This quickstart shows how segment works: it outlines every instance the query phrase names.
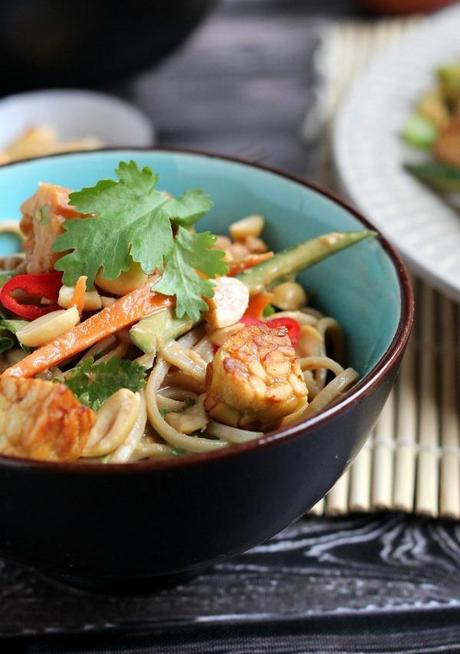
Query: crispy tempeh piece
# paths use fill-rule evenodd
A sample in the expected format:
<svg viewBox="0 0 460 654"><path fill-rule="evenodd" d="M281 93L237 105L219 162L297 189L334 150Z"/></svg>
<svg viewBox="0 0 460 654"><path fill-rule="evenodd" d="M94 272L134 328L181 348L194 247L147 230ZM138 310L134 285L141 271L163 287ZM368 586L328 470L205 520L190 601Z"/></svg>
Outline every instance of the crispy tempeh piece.
<svg viewBox="0 0 460 654"><path fill-rule="evenodd" d="M11 378L1 378L0 383L0 452L5 455L55 461L74 460L81 456L90 430L95 421L96 415L91 409L81 404L65 385L37 379Z"/></svg>
<svg viewBox="0 0 460 654"><path fill-rule="evenodd" d="M246 327L230 336L215 354L213 361L208 367L208 390L205 402L205 407L214 419L235 427L264 429L276 426L281 418L294 412L307 403L307 389L292 345L285 327L274 329L262 325Z"/></svg>

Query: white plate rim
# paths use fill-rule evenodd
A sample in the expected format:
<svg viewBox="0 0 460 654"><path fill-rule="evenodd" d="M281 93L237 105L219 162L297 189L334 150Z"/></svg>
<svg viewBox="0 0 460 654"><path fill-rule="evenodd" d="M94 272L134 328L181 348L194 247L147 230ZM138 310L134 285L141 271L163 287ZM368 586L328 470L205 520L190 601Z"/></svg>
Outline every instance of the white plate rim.
<svg viewBox="0 0 460 654"><path fill-rule="evenodd" d="M154 145L156 140L154 125L148 117L140 108L124 98L98 90L74 88L52 88L48 89L41 89L17 93L0 98L0 112L13 109L17 106L21 107L29 105L33 106L34 101L48 100L57 104L62 100L74 99L81 102L89 101L108 108L112 112L118 112L119 116L125 116L129 118L135 139L134 143L121 143L116 146L121 147L133 145L148 147Z"/></svg>
<svg viewBox="0 0 460 654"><path fill-rule="evenodd" d="M411 269L452 299L460 302L460 274L457 282L453 281L451 276L445 274L434 267L433 263L407 244L405 239L392 231L377 212L369 209L361 191L359 179L350 166L349 145L350 139L349 128L350 118L358 103L365 93L371 79L394 67L394 60L403 58L414 46L431 39L454 21L460 30L460 5L455 5L427 18L396 44L391 46L375 58L357 78L346 95L333 126L332 139L332 149L336 175L341 189L347 196L349 200L373 222L399 251ZM445 204L429 189L412 180L411 183L417 185L418 192L425 197L430 197L431 202L446 209ZM453 53L442 53L442 46L438 57L439 61L448 61ZM458 236L460 240L460 215L455 217L458 222ZM432 69L424 72L432 76ZM460 37L458 43L458 52L460 52ZM416 102L417 95L411 99ZM405 175L401 168L401 176Z"/></svg>

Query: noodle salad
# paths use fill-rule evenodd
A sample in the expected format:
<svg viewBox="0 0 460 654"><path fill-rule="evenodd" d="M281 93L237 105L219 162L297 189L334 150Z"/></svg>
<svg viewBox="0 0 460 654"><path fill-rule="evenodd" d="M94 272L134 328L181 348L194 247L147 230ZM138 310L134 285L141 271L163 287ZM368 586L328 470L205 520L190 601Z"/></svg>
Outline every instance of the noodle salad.
<svg viewBox="0 0 460 654"><path fill-rule="evenodd" d="M114 180L102 180L77 192L49 183L40 183L36 192L21 205L21 222L4 221L0 231L16 231L22 240L23 252L0 259L0 455L55 461L131 462L165 456L219 450L310 417L335 402L359 378L355 370L345 366L341 324L308 305L307 293L295 279L296 274L329 256L374 235L368 231L325 234L274 254L262 238L265 220L261 215L249 215L231 223L228 236L196 231L195 224L212 208L212 200L197 188L176 197L158 188L158 175L132 161L119 163Z"/></svg>

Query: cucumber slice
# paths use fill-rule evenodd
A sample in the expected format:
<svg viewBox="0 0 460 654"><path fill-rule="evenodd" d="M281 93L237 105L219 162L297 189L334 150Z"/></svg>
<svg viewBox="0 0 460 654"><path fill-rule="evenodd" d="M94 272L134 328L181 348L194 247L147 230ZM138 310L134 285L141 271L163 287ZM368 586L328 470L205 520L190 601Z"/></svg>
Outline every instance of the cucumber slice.
<svg viewBox="0 0 460 654"><path fill-rule="evenodd" d="M412 114L407 120L402 131L402 136L405 142L413 147L424 149L430 149L438 137L438 130L435 124L419 114Z"/></svg>

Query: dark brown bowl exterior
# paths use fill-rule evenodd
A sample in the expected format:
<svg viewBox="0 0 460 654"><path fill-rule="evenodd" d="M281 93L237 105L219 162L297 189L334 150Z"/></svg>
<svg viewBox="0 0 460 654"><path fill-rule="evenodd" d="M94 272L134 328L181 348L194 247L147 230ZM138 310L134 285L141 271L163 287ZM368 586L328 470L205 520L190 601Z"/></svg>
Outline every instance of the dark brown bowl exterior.
<svg viewBox="0 0 460 654"><path fill-rule="evenodd" d="M104 590L138 589L152 582L161 582L176 574L193 573L218 560L242 552L272 536L300 516L328 491L354 457L375 423L393 384L410 333L413 317L413 296L408 276L403 264L389 244L380 236L381 243L393 261L401 289L401 319L392 343L375 368L347 393L341 402L302 424L266 435L258 440L217 452L121 465L83 464L55 464L0 457L0 555L40 568L48 573L65 577L75 583ZM329 194L321 191L353 213L367 227L373 227L353 209Z"/></svg>
<svg viewBox="0 0 460 654"><path fill-rule="evenodd" d="M116 82L122 81L156 63L176 49L190 34L215 4L215 0L137 0L132 6L121 0L80 0L76 2L64 2L60 0L28 0L24 2L0 1L0 55L2 63L1 95L37 88L80 86L100 89Z"/></svg>

